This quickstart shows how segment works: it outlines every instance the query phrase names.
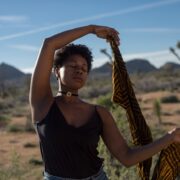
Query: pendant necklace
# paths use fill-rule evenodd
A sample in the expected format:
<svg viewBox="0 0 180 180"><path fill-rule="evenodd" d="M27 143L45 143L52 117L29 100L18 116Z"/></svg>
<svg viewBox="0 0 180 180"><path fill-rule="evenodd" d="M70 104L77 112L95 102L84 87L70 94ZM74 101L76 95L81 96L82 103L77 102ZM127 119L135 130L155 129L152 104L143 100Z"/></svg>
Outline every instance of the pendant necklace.
<svg viewBox="0 0 180 180"><path fill-rule="evenodd" d="M69 91L65 92L66 91L58 91L58 92L63 94L67 96L68 97L74 96L78 96L78 94L73 93Z"/></svg>

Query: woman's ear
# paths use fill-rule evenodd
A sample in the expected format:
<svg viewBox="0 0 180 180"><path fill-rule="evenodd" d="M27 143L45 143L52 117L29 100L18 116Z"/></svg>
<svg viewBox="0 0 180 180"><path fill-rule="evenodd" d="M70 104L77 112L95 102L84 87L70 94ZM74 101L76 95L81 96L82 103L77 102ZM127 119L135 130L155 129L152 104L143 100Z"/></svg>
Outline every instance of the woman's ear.
<svg viewBox="0 0 180 180"><path fill-rule="evenodd" d="M54 69L54 73L56 77L57 81L60 77L59 70L59 67L55 67Z"/></svg>

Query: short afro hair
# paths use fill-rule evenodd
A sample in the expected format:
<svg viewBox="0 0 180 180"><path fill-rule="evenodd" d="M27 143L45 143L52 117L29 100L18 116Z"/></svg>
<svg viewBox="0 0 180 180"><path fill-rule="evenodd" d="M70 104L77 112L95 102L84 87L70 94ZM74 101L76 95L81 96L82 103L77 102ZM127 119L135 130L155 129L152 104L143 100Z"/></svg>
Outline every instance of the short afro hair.
<svg viewBox="0 0 180 180"><path fill-rule="evenodd" d="M91 70L93 58L92 53L89 48L85 45L78 44L74 45L76 44L70 44L60 49L56 50L54 60L54 68L58 68L59 66L61 67L67 59L69 57L72 55L80 55L87 61L88 69L88 73Z"/></svg>

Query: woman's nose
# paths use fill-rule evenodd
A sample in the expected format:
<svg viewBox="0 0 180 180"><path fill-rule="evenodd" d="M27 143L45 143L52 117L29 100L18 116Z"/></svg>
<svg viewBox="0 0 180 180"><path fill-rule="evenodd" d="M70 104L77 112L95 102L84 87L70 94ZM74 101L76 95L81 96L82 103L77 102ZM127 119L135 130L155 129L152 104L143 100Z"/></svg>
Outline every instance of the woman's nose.
<svg viewBox="0 0 180 180"><path fill-rule="evenodd" d="M76 69L76 73L80 74L84 73L83 72L82 68L77 67Z"/></svg>

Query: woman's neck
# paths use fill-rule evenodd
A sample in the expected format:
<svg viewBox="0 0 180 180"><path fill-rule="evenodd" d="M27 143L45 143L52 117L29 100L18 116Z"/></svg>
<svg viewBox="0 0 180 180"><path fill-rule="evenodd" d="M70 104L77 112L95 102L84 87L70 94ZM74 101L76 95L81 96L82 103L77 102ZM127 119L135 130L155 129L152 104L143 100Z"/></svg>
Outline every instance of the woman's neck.
<svg viewBox="0 0 180 180"><path fill-rule="evenodd" d="M78 96L78 91L76 90L71 90L66 88L62 88L58 90L57 96L61 96L61 100L66 103L76 103L80 101L79 97Z"/></svg>

